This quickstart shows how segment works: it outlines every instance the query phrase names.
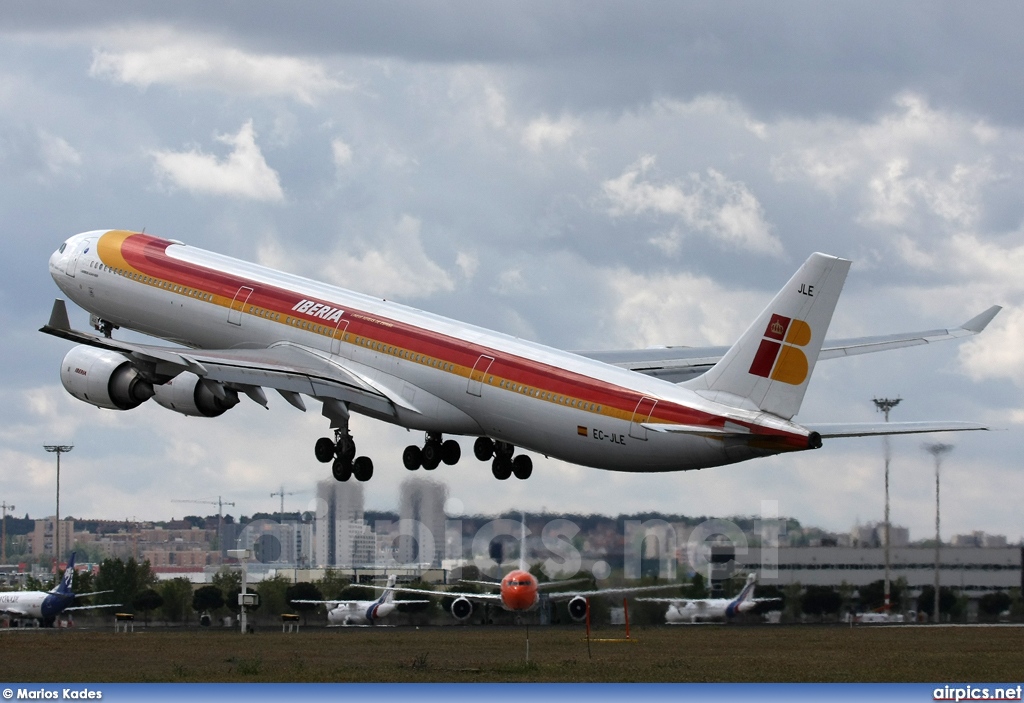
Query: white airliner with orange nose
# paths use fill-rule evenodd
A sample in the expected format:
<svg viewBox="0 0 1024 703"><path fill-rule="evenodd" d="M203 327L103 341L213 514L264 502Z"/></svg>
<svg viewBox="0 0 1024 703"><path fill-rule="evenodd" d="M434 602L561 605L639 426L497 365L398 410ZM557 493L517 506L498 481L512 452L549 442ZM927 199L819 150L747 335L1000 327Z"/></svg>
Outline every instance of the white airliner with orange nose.
<svg viewBox="0 0 1024 703"><path fill-rule="evenodd" d="M460 621L465 621L472 615L474 602L501 606L504 610L522 614L539 608L541 591L548 591L547 598L553 601L567 601L567 610L572 619L579 622L586 618L591 597L627 596L640 592L656 591L677 588L679 584L666 584L651 586L605 588L580 591L567 590L553 591L548 589L562 588L587 579L562 580L541 583L530 571L526 559L527 529L525 513L521 525L519 566L505 575L500 582L469 580L461 580L460 583L471 584L497 589L498 593L480 593L461 591L437 592L405 587L394 587L396 591L421 595L442 596L453 599L448 609L453 617Z"/></svg>
<svg viewBox="0 0 1024 703"><path fill-rule="evenodd" d="M128 410L149 399L182 415L217 417L239 403L242 394L267 407L266 387L277 391L291 406L305 411L307 399L319 402L335 434L315 441L316 459L333 465L335 479L368 481L374 471L371 459L357 455L348 420L353 412L425 432L424 445L406 447L402 460L409 470L456 463L462 454L458 442L444 436L476 436L475 457L490 462L496 479L529 478L533 461L517 447L578 464L614 471L657 472L697 469L782 453L820 448L823 439L847 436L986 429L983 425L959 422L804 425L793 423L817 360L952 339L980 332L1001 308L994 306L958 328L830 342L824 338L851 262L813 253L731 348L682 348L584 353L563 351L143 233L103 229L71 236L49 259L50 274L66 296L89 312L98 334L72 330L63 299L55 301L49 323L40 330L78 343L62 360L62 384L73 396L103 409ZM137 344L113 338L118 327L171 341L175 346Z"/></svg>

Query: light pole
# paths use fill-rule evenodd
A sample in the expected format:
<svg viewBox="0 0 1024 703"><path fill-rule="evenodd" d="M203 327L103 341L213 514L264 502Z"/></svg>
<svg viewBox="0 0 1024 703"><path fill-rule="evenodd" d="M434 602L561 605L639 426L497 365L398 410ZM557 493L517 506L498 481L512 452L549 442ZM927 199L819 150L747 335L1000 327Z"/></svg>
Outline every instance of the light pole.
<svg viewBox="0 0 1024 703"><path fill-rule="evenodd" d="M55 453L57 457L56 490L55 540L54 545L54 553L56 560L59 566L60 552L60 522L59 499L59 486L60 460L61 454L69 452L74 448L73 445L44 445L44 449L48 452Z"/></svg>
<svg viewBox="0 0 1024 703"><path fill-rule="evenodd" d="M933 621L939 623L940 611L939 605L940 583L940 548L941 544L940 535L940 469L943 457L954 448L952 444L936 443L926 443L922 447L933 456L935 463L936 509L935 561Z"/></svg>
<svg viewBox="0 0 1024 703"><path fill-rule="evenodd" d="M887 434L883 439L885 470L884 474L885 494L884 517L884 531L885 547L884 554L885 562L884 585L884 610L888 616L890 609L890 592L891 588L890 571L890 513L889 480L891 449L889 438ZM885 423L889 423L889 412L902 401L900 397L894 399L884 398L877 398L873 399L876 409L884 413Z"/></svg>

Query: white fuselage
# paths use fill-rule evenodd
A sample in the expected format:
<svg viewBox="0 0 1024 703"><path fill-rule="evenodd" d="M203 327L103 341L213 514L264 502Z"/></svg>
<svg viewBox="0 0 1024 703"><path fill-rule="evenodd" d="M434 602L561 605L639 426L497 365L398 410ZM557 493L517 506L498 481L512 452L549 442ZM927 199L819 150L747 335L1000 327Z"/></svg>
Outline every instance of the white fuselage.
<svg viewBox="0 0 1024 703"><path fill-rule="evenodd" d="M66 608L72 605L75 599L74 595L66 595L37 591L24 591L20 592L0 592L0 613L6 613L15 618L27 618L41 621L54 618Z"/></svg>
<svg viewBox="0 0 1024 703"><path fill-rule="evenodd" d="M353 370L401 400L393 417L356 410L409 428L449 434L486 436L574 463L617 471L672 471L708 467L805 447L807 430L772 417L773 427L766 431L761 411L722 405L677 385L584 357L214 253L144 235L103 230L73 236L50 259L51 276L70 299L97 317L122 327L198 349L262 349L283 343L300 346L343 368ZM755 447L722 439L651 431L643 423L722 426L724 421L766 434L770 441Z"/></svg>

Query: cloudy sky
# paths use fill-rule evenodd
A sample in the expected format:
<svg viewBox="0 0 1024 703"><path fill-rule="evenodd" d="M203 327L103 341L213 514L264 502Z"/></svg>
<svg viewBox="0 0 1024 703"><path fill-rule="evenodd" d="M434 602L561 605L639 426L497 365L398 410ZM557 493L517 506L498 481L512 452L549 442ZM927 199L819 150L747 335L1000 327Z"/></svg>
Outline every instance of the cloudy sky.
<svg viewBox="0 0 1024 703"><path fill-rule="evenodd" d="M59 290L48 276L46 258L70 234L98 228L137 229L341 285L562 348L588 349L731 343L811 251L822 251L854 260L830 337L956 326L994 303L1006 306L984 335L969 341L820 364L798 421L875 421L873 395L903 396L893 420L958 419L990 422L1004 431L941 438L956 444L943 469L943 535L979 529L1017 539L1024 535L1021 430L1024 419L1024 95L1019 86L1024 10L1018 3L597 3L546 1L515 3L302 3L207 3L5 3L0 13L0 231L8 265L0 281L3 369L0 378L0 498L35 517L53 513L54 463L43 443L74 443L62 466L62 512L82 517L165 519L209 508L171 503L172 499L225 497L236 514L276 508L270 493L285 485L289 510L308 507L314 482L330 474L312 455L312 443L327 432L325 419L272 400L269 412L247 401L215 421L184 418L151 403L127 413L98 410L69 397L60 386L57 367L69 344L38 333ZM882 448L878 438L833 441L818 451L684 474L642 476L608 473L536 457L533 479L498 483L473 457L433 473L448 483L455 507L472 514L515 508L614 513L651 509L695 515L757 514L764 499L803 522L839 531L882 516ZM919 437L893 440L892 518L920 539L934 530L934 474ZM374 421L356 419L353 434L377 467L366 501L375 508L396 508L403 446L422 438ZM75 308L72 322L85 328L88 316Z"/></svg>

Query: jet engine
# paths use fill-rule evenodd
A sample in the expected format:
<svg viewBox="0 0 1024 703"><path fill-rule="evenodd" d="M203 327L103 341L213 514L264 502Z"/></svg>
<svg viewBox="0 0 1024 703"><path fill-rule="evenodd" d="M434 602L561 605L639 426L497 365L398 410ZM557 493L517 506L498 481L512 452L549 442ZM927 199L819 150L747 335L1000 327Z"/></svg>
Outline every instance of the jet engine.
<svg viewBox="0 0 1024 703"><path fill-rule="evenodd" d="M189 416L210 418L219 416L239 402L238 393L233 389L229 388L218 382L203 379L189 372L183 372L164 384L154 386L154 400L160 405L176 412Z"/></svg>
<svg viewBox="0 0 1024 703"><path fill-rule="evenodd" d="M576 596L567 603L569 615L573 620L578 622L584 620L586 617L588 608L588 604L586 598L580 596Z"/></svg>
<svg viewBox="0 0 1024 703"><path fill-rule="evenodd" d="M470 617L473 611L473 606L470 600L464 597L460 597L453 601L450 607L450 611L453 617L460 621L464 621Z"/></svg>
<svg viewBox="0 0 1024 703"><path fill-rule="evenodd" d="M128 410L136 407L154 395L154 387L140 375L138 370L127 357L120 353L83 345L72 348L62 360L60 375L63 386L74 397L101 408L120 410Z"/></svg>

